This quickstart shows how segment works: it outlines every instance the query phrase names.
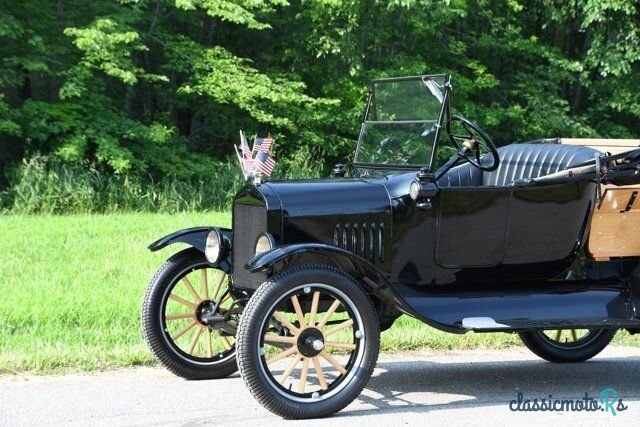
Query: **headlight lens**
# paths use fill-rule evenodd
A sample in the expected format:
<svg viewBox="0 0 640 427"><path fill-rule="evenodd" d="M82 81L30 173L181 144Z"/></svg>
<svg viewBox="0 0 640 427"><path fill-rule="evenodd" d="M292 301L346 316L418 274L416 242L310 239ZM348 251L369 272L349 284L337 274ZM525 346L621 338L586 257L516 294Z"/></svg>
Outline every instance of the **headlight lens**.
<svg viewBox="0 0 640 427"><path fill-rule="evenodd" d="M412 181L410 185L410 190L409 194L412 200L417 200L420 194L421 187L419 183L416 181Z"/></svg>
<svg viewBox="0 0 640 427"><path fill-rule="evenodd" d="M216 264L220 261L220 257L222 246L221 235L217 229L212 229L208 234L206 239L205 246L205 256L208 262L212 264Z"/></svg>
<svg viewBox="0 0 640 427"><path fill-rule="evenodd" d="M255 248L254 257L260 254L268 251L274 248L275 245L273 237L268 234L261 234L256 241Z"/></svg>

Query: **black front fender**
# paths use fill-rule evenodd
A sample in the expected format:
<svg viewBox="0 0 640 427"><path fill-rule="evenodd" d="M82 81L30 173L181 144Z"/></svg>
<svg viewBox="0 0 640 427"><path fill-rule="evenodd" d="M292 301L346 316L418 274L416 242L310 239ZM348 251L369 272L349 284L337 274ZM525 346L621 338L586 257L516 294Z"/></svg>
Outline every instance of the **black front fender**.
<svg viewBox="0 0 640 427"><path fill-rule="evenodd" d="M177 231L161 238L152 243L147 248L152 251L157 251L171 244L178 243L185 243L197 249L203 253L205 252L205 243L207 235L212 228L217 228L222 236L228 243L232 242L232 230L220 227L204 226L194 227Z"/></svg>
<svg viewBox="0 0 640 427"><path fill-rule="evenodd" d="M260 254L249 260L245 266L246 269L253 273L262 272L272 267L279 262L292 257L296 255L305 254L322 253L333 254L350 258L359 258L350 252L334 246L318 243L310 243L308 244L294 244L282 246ZM362 262L369 264L366 260L362 259Z"/></svg>
<svg viewBox="0 0 640 427"><path fill-rule="evenodd" d="M244 268L253 273L271 269L282 264L296 265L307 263L316 263L321 259L353 276L357 280L372 294L388 305L413 316L417 313L413 310L395 290L389 281L388 275L367 260L339 247L320 243L307 243L303 244L294 244L282 246L261 254L248 261Z"/></svg>

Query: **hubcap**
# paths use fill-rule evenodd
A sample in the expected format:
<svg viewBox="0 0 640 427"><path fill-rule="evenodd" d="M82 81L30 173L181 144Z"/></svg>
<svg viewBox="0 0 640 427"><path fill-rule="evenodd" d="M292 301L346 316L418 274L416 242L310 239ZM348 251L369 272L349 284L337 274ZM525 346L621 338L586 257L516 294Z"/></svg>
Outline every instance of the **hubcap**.
<svg viewBox="0 0 640 427"><path fill-rule="evenodd" d="M315 357L324 349L324 335L320 330L314 327L308 327L300 332L296 344L299 353L306 357Z"/></svg>
<svg viewBox="0 0 640 427"><path fill-rule="evenodd" d="M214 304L209 300L204 300L199 303L196 309L195 316L198 321L201 325L208 326L216 312Z"/></svg>

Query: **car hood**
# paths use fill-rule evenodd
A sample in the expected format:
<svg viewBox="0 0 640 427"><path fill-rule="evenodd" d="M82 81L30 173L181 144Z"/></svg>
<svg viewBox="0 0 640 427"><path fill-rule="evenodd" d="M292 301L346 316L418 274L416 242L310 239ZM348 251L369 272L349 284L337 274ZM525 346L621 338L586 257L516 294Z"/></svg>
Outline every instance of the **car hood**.
<svg viewBox="0 0 640 427"><path fill-rule="evenodd" d="M279 199L282 211L285 217L289 218L296 217L308 217L332 215L362 215L368 213L390 213L390 198L383 179L374 179L370 180L358 179L333 178L329 179L312 179L268 182L263 185L268 187Z"/></svg>

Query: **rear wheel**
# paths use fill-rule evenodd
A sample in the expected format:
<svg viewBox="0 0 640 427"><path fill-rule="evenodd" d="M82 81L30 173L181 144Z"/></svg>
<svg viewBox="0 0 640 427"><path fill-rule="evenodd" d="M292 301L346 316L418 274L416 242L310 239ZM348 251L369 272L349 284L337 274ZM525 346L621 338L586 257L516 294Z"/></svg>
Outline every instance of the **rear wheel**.
<svg viewBox="0 0 640 427"><path fill-rule="evenodd" d="M151 280L144 298L141 315L143 335L156 359L167 369L176 375L192 380L223 378L237 371L235 356L235 334L241 309L237 307L228 289L228 276L222 271L210 266L201 252L190 247L174 255L161 267Z"/></svg>
<svg viewBox="0 0 640 427"><path fill-rule="evenodd" d="M245 308L238 332L238 362L242 376L253 396L270 411L285 418L299 419L328 416L344 408L358 396L369 379L376 364L379 348L379 326L376 312L368 296L357 282L343 272L324 266L304 266L287 271L260 286Z"/></svg>
<svg viewBox="0 0 640 427"><path fill-rule="evenodd" d="M551 362L562 363L580 362L585 361L593 357L599 353L609 344L617 330L593 329L560 329L556 330L533 331L519 332L519 335L524 344L534 353L540 357Z"/></svg>

